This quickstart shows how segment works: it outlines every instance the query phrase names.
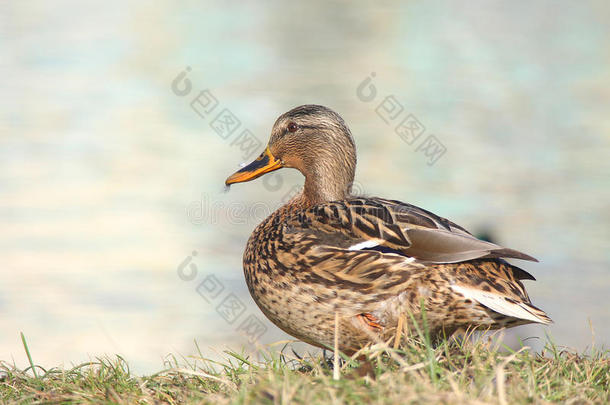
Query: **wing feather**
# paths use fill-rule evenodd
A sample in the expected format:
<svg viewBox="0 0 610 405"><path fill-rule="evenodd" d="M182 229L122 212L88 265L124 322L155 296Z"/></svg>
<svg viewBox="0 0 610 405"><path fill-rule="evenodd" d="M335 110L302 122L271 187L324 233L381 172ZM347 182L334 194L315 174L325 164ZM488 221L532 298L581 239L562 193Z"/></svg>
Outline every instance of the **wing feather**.
<svg viewBox="0 0 610 405"><path fill-rule="evenodd" d="M317 233L316 237L323 245L352 250L354 246L364 247L374 242L377 251L388 249L408 257L412 257L422 262L433 263L456 263L481 258L513 258L532 261L538 261L527 254L476 238L465 229L450 221L418 207L397 201L378 198L360 198L322 204L309 209L304 215L295 216L290 224L301 231L305 228L308 232Z"/></svg>

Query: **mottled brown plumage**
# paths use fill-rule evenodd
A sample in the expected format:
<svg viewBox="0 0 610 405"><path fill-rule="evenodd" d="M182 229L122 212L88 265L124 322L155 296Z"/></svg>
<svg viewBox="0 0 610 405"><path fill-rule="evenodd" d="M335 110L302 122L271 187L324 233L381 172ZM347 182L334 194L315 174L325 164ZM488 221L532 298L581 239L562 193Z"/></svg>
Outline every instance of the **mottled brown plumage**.
<svg viewBox="0 0 610 405"><path fill-rule="evenodd" d="M268 147L259 158L227 179L227 185L252 179L283 166L295 168L305 175L304 191L273 213L252 232L244 254L244 272L251 295L268 318L284 331L304 341L320 347L333 346L335 312L340 316L340 348L350 354L370 342L387 340L394 335L400 316L406 323L406 330L414 330L413 322L422 323L422 305L431 335L439 336L476 326L494 329L534 322L546 324L552 322L543 311L533 306L520 279L535 279L528 273L506 262L503 257L536 261L531 256L477 239L462 227L423 209L394 200L350 195L356 164L356 152L351 133L339 115L324 106L304 105L281 115L274 125Z"/></svg>

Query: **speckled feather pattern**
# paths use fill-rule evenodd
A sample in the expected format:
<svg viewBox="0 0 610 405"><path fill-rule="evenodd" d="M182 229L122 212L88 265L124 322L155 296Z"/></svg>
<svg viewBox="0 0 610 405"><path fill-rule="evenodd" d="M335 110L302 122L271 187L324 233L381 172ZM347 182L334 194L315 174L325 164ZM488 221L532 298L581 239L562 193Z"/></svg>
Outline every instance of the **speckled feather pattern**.
<svg viewBox="0 0 610 405"><path fill-rule="evenodd" d="M520 279L532 279L528 273L498 258L478 259L455 263L433 263L409 259L405 252L419 243L408 238L409 230L421 228L435 229L469 235L464 229L447 220L408 204L375 198L358 198L321 204L303 210L302 195L274 213L256 228L248 242L244 257L244 272L250 292L265 315L284 331L304 341L319 346L332 345L334 329L334 313L339 312L341 320L341 350L352 352L372 341L371 334L383 341L394 335L399 315L404 314L408 324L414 320L421 323L421 303L425 307L427 323L432 335L450 334L477 325L492 329L520 325L531 321L505 316L452 290L451 285L461 285L499 294L507 300L528 304L542 322L549 320L546 314L532 305ZM347 247L363 239L383 240L386 246L397 249L395 254L367 249L351 251ZM381 327L373 328L359 320L358 314L371 314ZM494 254L482 252L481 257Z"/></svg>
<svg viewBox="0 0 610 405"><path fill-rule="evenodd" d="M254 179L269 171L285 167L296 168L306 177L303 192L269 216L252 233L244 254L245 278L252 297L268 318L287 333L306 342L322 347L331 345L334 338L335 313L340 317L340 348L349 354L368 344L389 339L394 335L399 319L405 320L407 332L413 332L416 323L422 326L424 315L431 335L438 337L476 326L493 329L533 322L550 323L550 317L532 304L520 280L534 279L529 273L506 262L505 258L537 261L531 256L478 239L457 224L418 207L395 200L351 196L356 164L356 149L350 130L338 114L326 107L317 105L302 105L280 116L275 122L267 149L257 160L228 178L227 185Z"/></svg>

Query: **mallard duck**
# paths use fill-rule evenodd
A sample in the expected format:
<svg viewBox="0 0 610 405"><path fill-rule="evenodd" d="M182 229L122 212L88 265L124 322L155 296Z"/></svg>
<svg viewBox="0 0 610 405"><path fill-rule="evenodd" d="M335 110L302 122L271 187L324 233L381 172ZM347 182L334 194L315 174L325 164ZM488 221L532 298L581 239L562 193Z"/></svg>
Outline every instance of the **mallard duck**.
<svg viewBox="0 0 610 405"><path fill-rule="evenodd" d="M506 258L538 261L529 255L478 239L461 226L414 205L382 198L351 195L356 163L356 148L350 130L340 116L329 108L318 105L303 105L286 112L275 121L267 147L259 157L227 178L226 185L248 181L280 168L295 168L305 176L303 191L274 212L255 228L247 243L243 259L245 278L252 297L262 311L275 325L296 338L319 347L333 347L336 322L339 327L339 349L350 354L371 343L392 340L402 319L405 331L415 331L413 323L423 322L433 336L446 336L473 327L494 329L532 323L550 324L551 320L546 313L532 304L521 280L535 280L529 273L502 260Z"/></svg>

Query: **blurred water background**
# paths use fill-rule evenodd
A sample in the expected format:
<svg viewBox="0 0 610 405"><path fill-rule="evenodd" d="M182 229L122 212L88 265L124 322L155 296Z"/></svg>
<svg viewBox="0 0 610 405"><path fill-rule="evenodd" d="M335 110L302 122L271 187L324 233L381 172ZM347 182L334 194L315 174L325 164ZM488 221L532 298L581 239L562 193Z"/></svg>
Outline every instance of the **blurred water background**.
<svg viewBox="0 0 610 405"><path fill-rule="evenodd" d="M299 174L290 170L223 191L223 181L252 151L235 139L246 128L260 144L254 153L260 154L276 116L301 103L325 104L339 112L350 125L358 146L357 189L362 193L398 199L427 208L474 231L492 234L498 243L535 255L541 263L522 263L539 281L526 283L533 301L556 321L551 327L522 326L513 333L536 347L548 331L558 344L580 349L610 343L610 249L610 2L405 2L257 2L32 1L0 4L0 299L0 358L25 367L27 362L18 333L24 331L35 361L47 367L76 364L105 354L122 354L138 373L158 372L167 353L186 356L195 352L194 339L206 355L248 345L247 336L237 331L248 316L255 316L266 329L257 341L263 344L287 338L264 318L247 292L241 269L242 250L253 227L303 182ZM378 108L389 95L404 108L398 121L411 113L426 129L422 137L410 145L394 132L397 121L384 122ZM241 123L235 134L218 134L210 124L224 107ZM219 102L212 115L200 117L190 104L204 89ZM433 165L418 144L432 134L447 150ZM368 77L366 91L376 90L372 100L357 95L357 87ZM221 306L228 300L236 306L228 322ZM190 92L185 81L172 90L172 80L186 71Z"/></svg>

